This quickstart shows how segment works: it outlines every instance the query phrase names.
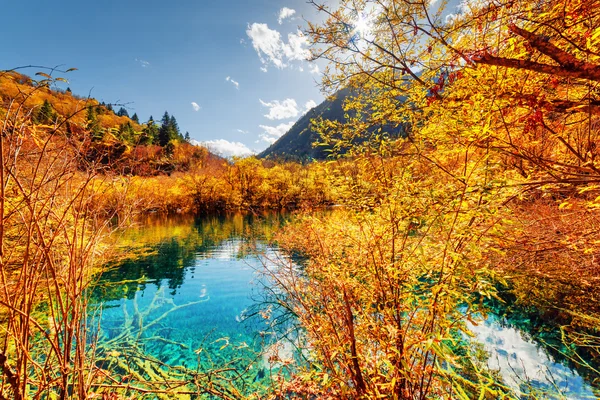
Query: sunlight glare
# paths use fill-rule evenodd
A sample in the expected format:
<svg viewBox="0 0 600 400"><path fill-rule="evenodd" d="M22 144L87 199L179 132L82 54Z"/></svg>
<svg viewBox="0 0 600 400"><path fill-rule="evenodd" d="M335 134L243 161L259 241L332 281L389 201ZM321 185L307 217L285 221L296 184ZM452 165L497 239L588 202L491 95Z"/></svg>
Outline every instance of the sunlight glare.
<svg viewBox="0 0 600 400"><path fill-rule="evenodd" d="M363 14L358 14L357 18L356 19L353 23L352 25L354 26L353 34L359 35L359 37L364 38L370 31L370 22L367 17Z"/></svg>

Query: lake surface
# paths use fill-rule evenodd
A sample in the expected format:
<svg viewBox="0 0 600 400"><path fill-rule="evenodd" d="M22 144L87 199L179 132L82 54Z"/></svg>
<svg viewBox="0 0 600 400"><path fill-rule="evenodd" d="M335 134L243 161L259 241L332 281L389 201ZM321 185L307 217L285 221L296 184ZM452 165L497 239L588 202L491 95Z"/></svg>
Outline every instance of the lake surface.
<svg viewBox="0 0 600 400"><path fill-rule="evenodd" d="M102 305L99 327L102 340L121 344L124 337L130 342L141 343L143 350L162 363L174 366L179 365L198 370L228 366L244 369L252 365L256 370L252 380L264 379L273 365L268 365L268 360L273 354L270 345L276 341L266 320L259 315L249 319L263 300L262 291L264 280L259 273L265 260L256 255L253 243L273 257L278 252L266 244L285 219L282 215L272 214L260 217L238 215L197 219L189 217L150 219L141 227L128 230L116 239L127 257L104 273L94 292L94 303ZM546 393L547 398L591 399L596 397L590 385L567 362L530 337L526 331L510 325L507 321L493 315L476 325L470 325L475 337L490 355L488 366L498 370L505 383L518 393L530 392L531 388Z"/></svg>
<svg viewBox="0 0 600 400"><path fill-rule="evenodd" d="M528 399L527 394L532 393L543 399L597 399L600 395L600 390L595 393L593 389L579 373L571 367L565 357L557 356L556 352L551 352L548 347L532 338L528 332L517 328L510 320L492 314L485 320L479 322L477 326L467 323L470 330L475 334L475 338L489 354L488 367L493 370L498 370L505 384L524 399Z"/></svg>
<svg viewBox="0 0 600 400"><path fill-rule="evenodd" d="M218 368L254 369L246 374L253 383L268 382L268 374L279 368L277 362L267 362L274 350L271 345L277 341L269 326L270 321L259 316L250 318L263 300L263 277L259 272L266 260L256 256L257 252L273 256L275 252L265 244L283 220L282 215L272 214L259 217L237 215L199 219L188 217L177 217L148 220L140 227L123 232L116 240L126 257L104 273L94 291L94 303L102 306L99 313L100 342L109 343L112 351L122 357L135 341L138 348L157 361L173 366L183 366L190 370L205 371Z"/></svg>

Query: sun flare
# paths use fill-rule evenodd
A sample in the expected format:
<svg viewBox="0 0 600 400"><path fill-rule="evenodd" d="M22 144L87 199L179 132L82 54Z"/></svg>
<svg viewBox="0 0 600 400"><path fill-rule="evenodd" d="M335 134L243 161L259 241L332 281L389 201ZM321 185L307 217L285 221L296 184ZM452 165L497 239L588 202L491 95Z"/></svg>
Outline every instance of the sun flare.
<svg viewBox="0 0 600 400"><path fill-rule="evenodd" d="M371 22L368 17L364 14L360 13L352 24L353 28L353 35L359 35L363 39L370 31Z"/></svg>

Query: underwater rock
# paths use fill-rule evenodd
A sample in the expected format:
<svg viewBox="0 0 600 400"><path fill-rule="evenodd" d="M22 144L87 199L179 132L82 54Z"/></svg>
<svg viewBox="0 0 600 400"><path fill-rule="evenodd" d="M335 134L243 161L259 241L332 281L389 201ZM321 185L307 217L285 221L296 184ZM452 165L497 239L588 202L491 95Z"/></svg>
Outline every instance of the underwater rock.
<svg viewBox="0 0 600 400"><path fill-rule="evenodd" d="M260 368L255 377L253 381L254 382L256 382L263 379L265 376L265 368Z"/></svg>

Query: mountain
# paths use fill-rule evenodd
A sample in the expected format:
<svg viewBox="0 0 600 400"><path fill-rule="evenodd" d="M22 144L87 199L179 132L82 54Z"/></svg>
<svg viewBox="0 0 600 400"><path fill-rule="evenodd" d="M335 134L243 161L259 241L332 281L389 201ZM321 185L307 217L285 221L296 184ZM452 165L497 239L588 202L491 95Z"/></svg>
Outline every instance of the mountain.
<svg viewBox="0 0 600 400"><path fill-rule="evenodd" d="M312 129L311 120L320 117L327 120L345 122L346 113L343 108L345 100L355 92L347 88L339 91L334 95L309 111L292 126L290 130L264 151L258 155L259 158L298 161L322 160L327 158L330 153L328 148L323 146L313 147L313 143L319 141L319 135ZM353 144L359 144L369 139L369 135L379 132L384 132L391 137L406 137L408 126L403 124L383 122L375 123L371 121L371 125L362 136L355 139ZM403 97L397 97L398 101L403 102L407 100Z"/></svg>
<svg viewBox="0 0 600 400"><path fill-rule="evenodd" d="M343 105L345 100L352 92L348 89L342 89L336 93L333 97L324 101L319 105L309 111L292 126L290 130L281 137L266 150L259 154L258 158L264 158L292 160L325 159L327 156L326 148L320 147L313 148L312 144L318 140L318 134L312 130L311 123L311 119L321 117L328 120L344 121L344 114Z"/></svg>

